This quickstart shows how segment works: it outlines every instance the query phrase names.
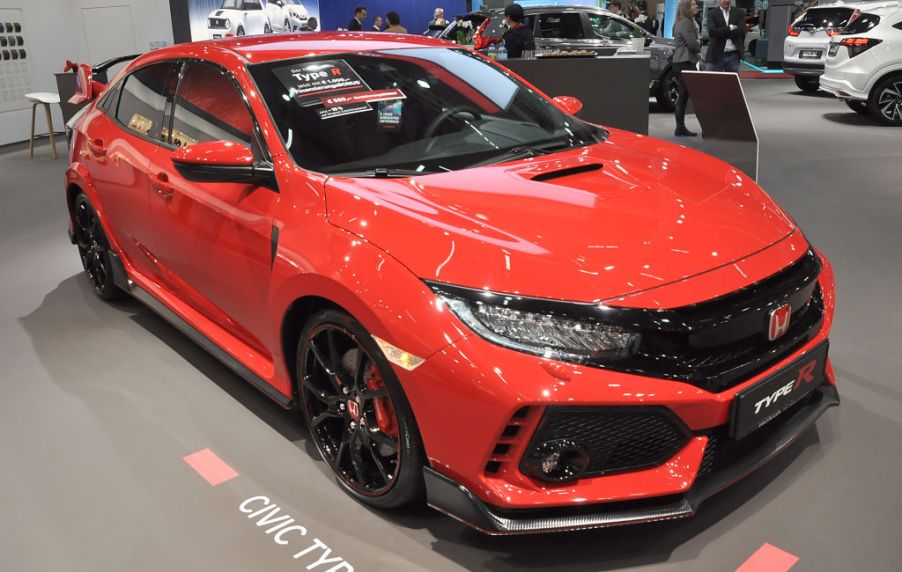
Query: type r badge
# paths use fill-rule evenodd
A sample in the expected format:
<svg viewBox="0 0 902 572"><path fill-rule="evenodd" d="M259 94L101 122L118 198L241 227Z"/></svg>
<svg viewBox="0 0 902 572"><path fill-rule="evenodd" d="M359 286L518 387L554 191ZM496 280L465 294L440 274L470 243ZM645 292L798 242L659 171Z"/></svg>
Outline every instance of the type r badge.
<svg viewBox="0 0 902 572"><path fill-rule="evenodd" d="M788 330L790 321L791 307L789 304L785 304L771 311L769 316L768 339L773 341L783 336Z"/></svg>

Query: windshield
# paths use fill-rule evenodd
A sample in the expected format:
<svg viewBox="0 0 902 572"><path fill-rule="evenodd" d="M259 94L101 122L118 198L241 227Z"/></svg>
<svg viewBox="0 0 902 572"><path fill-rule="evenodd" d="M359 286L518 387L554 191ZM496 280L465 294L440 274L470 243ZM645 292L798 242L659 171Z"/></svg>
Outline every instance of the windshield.
<svg viewBox="0 0 902 572"><path fill-rule="evenodd" d="M224 9L241 10L244 0L223 0L222 4L220 9Z"/></svg>
<svg viewBox="0 0 902 572"><path fill-rule="evenodd" d="M476 55L464 50L444 48L408 48L367 53L338 54L248 66L293 159L301 166L312 171L334 174L382 169L427 172L458 170L514 154L510 151L535 146L547 151L591 144L603 140L605 131L570 117L534 92Z"/></svg>

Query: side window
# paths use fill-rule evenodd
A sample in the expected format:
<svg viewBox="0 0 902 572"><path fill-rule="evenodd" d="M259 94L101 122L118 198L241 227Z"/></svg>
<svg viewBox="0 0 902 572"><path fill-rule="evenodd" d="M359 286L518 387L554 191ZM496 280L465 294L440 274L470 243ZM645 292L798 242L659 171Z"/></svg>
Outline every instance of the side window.
<svg viewBox="0 0 902 572"><path fill-rule="evenodd" d="M116 109L118 102L121 85L125 82L120 82L109 87L98 105L105 113L111 117L115 117Z"/></svg>
<svg viewBox="0 0 902 572"><path fill-rule="evenodd" d="M253 121L242 95L227 73L214 66L198 62L188 62L184 70L183 75L175 100L171 140L174 145L181 147L200 142L223 140L239 142L251 147L253 138Z"/></svg>
<svg viewBox="0 0 902 572"><path fill-rule="evenodd" d="M539 15L539 32L541 37L547 38L570 39L584 39L585 35L583 25L579 13L547 13Z"/></svg>
<svg viewBox="0 0 902 572"><path fill-rule="evenodd" d="M155 139L163 140L163 119L166 103L171 98L177 79L176 71L178 64L174 62L164 62L144 67L133 73L124 80L116 116L117 120L131 130L142 135Z"/></svg>
<svg viewBox="0 0 902 572"><path fill-rule="evenodd" d="M610 16L597 14L591 14L588 16L590 25L595 35L600 38L619 39L630 38L633 27L628 22Z"/></svg>

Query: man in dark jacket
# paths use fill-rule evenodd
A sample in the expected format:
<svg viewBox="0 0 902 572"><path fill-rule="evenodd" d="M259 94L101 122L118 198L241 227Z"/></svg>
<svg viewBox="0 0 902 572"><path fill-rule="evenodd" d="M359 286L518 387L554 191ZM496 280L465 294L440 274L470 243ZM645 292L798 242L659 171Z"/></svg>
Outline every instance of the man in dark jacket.
<svg viewBox="0 0 902 572"><path fill-rule="evenodd" d="M740 62L743 56L743 50L745 35L745 15L743 10L731 6L731 0L720 0L718 7L709 10L707 16L707 26L710 39L706 59L708 71L734 72L738 73Z"/></svg>
<svg viewBox="0 0 902 572"><path fill-rule="evenodd" d="M363 31L363 22L365 21L367 14L366 8L362 6L355 7L354 18L350 22L348 26L348 31Z"/></svg>
<svg viewBox="0 0 902 572"><path fill-rule="evenodd" d="M533 34L529 27L525 25L523 21L525 17L524 9L518 4L514 3L509 5L505 8L504 13L510 28L503 36L508 58L521 58L524 50L535 50L535 42Z"/></svg>

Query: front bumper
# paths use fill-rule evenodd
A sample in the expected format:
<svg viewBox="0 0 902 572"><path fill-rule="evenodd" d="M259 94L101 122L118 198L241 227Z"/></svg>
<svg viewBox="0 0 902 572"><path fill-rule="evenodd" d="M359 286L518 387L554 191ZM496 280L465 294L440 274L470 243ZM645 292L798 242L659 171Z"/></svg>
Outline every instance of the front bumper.
<svg viewBox="0 0 902 572"><path fill-rule="evenodd" d="M784 450L813 425L824 411L839 404L839 395L834 385L825 384L816 390L801 404L787 411L765 428L750 450L730 464L701 476L685 493L639 500L596 504L576 507L536 509L502 509L488 505L473 494L470 490L431 468L424 469L428 501L430 506L482 532L492 535L519 534L571 531L685 518L693 515L703 501L748 475Z"/></svg>

